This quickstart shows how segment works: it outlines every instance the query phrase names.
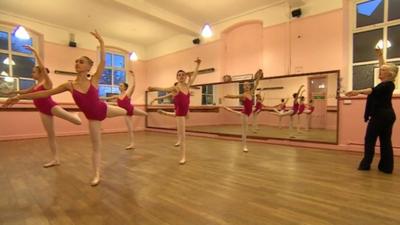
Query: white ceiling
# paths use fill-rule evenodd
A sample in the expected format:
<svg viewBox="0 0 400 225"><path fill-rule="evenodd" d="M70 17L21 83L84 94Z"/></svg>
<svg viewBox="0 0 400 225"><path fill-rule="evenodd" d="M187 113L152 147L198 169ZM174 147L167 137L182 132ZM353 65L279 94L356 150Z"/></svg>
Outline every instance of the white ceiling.
<svg viewBox="0 0 400 225"><path fill-rule="evenodd" d="M181 33L185 33L195 36L200 30L204 22L215 22L223 19L282 0L164 0L0 0L0 10L9 14L22 16L87 32L97 28L105 36L127 42L148 46L156 43Z"/></svg>

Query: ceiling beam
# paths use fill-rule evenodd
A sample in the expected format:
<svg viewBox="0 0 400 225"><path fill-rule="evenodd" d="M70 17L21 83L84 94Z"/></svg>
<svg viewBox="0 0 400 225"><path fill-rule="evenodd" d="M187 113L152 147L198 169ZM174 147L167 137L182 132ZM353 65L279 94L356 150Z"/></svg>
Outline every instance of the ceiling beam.
<svg viewBox="0 0 400 225"><path fill-rule="evenodd" d="M160 21L171 25L179 28L189 35L198 36L202 25L197 24L183 17L179 16L161 8L146 2L143 0L115 0L113 1L140 12L150 17L160 20Z"/></svg>

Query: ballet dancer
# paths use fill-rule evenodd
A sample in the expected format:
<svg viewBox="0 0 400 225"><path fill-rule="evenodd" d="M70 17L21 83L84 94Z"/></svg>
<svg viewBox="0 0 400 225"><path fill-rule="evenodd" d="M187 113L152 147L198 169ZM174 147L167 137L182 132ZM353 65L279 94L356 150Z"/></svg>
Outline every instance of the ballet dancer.
<svg viewBox="0 0 400 225"><path fill-rule="evenodd" d="M241 126L242 124L242 146L243 152L248 152L247 143L248 118L251 114L253 110L253 99L254 93L257 88L259 81L262 77L263 76L263 72L260 68L256 73L254 77L255 78L254 82L254 86L252 89L249 82L244 82L243 86L244 90L243 94L237 95L227 95L223 97L225 98L236 99L236 98L240 99L243 103L243 110L240 112L234 110L228 107L224 106L223 107L224 109L228 111L236 114L240 116L242 121Z"/></svg>
<svg viewBox="0 0 400 225"><path fill-rule="evenodd" d="M256 133L259 129L258 125L257 120L258 115L261 113L263 107L264 107L263 103L265 98L265 91L262 97L261 96L261 91L257 94L256 95L256 104L253 113L253 118L252 129L253 133Z"/></svg>
<svg viewBox="0 0 400 225"><path fill-rule="evenodd" d="M134 72L130 70L129 73L131 77L130 82L129 84L128 84L124 82L119 84L120 95L115 95L108 97L103 98L101 99L110 100L116 100L118 106L126 110L127 112L126 117L125 115L125 120L128 130L130 144L124 149L129 150L135 149L134 138L134 131L133 127L132 118L133 115L141 116L145 116L149 115L146 112L136 108L131 104L131 98L134 92L136 83L135 80L135 76Z"/></svg>
<svg viewBox="0 0 400 225"><path fill-rule="evenodd" d="M60 165L59 153L56 141L56 138L54 126L54 120L53 116L63 119L77 125L81 125L81 121L77 113L71 113L67 111L61 107L49 96L44 98L34 99L33 103L40 113L41 120L46 132L50 149L51 150L53 159L43 165L44 168L47 168ZM38 65L32 68L32 78L38 83L27 89L23 90L10 92L8 95L22 94L38 92L43 90L47 90L51 89L53 85L48 73L50 71L44 66L43 61L40 57L37 51L31 46L25 45L25 49L32 51L33 55L34 55Z"/></svg>
<svg viewBox="0 0 400 225"><path fill-rule="evenodd" d="M291 109L284 112L273 112L273 114L279 116L279 117L290 116L290 121L289 128L292 129L293 127L293 116L297 114L299 108L299 104L298 101L300 93L304 87L304 85L301 85L296 93L293 94L293 105Z"/></svg>
<svg viewBox="0 0 400 225"><path fill-rule="evenodd" d="M179 162L180 166L186 163L186 136L185 129L186 117L189 110L190 98L190 87L194 82L197 76L199 67L201 62L199 58L195 60L196 66L194 73L190 76L187 75L185 71L181 70L177 72L176 76L178 83L169 88L153 87L149 87L147 91L154 91L175 92L174 99L175 115L173 115L176 119L177 123L178 144L181 150L181 159ZM170 116L173 114L167 112L161 113ZM186 81L189 76L189 82Z"/></svg>
<svg viewBox="0 0 400 225"><path fill-rule="evenodd" d="M286 105L289 99L290 98L282 98L281 101L281 103L273 107L274 112L280 114L284 114L282 113L286 112ZM282 118L281 116L277 117L279 118L279 127L281 130L282 126Z"/></svg>
<svg viewBox="0 0 400 225"><path fill-rule="evenodd" d="M398 73L398 67L394 64L385 62L381 49L376 49L377 54L379 61L379 78L381 81L376 87L359 90L353 90L346 93L346 96L356 96L360 94L368 95L364 117L365 120L368 124L365 137L364 156L359 165L358 170L370 170L370 166L373 160L376 141L379 136L380 148L381 158L378 165L378 169L383 172L391 174L393 170L393 164L394 164L392 143L391 138L393 125L396 119L396 116L392 106L392 97L395 86L394 82Z"/></svg>
<svg viewBox="0 0 400 225"><path fill-rule="evenodd" d="M105 51L103 39L97 31L91 32L91 33L98 41L100 45L100 62L95 73L91 77L89 73L94 63L89 57L85 56L78 58L75 62L75 69L77 73L76 79L73 81L69 81L53 89L32 93L24 94L8 99L4 105L5 106L12 105L23 99L35 99L47 97L68 91L71 93L76 104L83 113L89 122L89 132L93 148L92 159L94 175L90 185L95 186L99 184L101 179L100 162L101 164L101 122L106 118L120 116L124 116L128 113L126 110L117 106L108 105L99 99L98 88L99 80L103 73L105 65Z"/></svg>
<svg viewBox="0 0 400 225"><path fill-rule="evenodd" d="M306 116L306 126L305 130L308 131L311 129L311 123L312 113L314 112L315 108L313 104L313 100L311 99L310 99L308 104L306 106L306 110L305 108L304 113Z"/></svg>

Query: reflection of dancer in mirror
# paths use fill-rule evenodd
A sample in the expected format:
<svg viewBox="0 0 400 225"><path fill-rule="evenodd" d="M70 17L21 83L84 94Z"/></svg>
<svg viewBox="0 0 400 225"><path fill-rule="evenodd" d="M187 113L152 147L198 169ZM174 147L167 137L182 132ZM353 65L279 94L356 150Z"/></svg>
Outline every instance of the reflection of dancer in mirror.
<svg viewBox="0 0 400 225"><path fill-rule="evenodd" d="M284 99L283 97L281 100L281 103L273 107L274 112L280 114L282 114L286 112L286 103L288 102L289 98ZM282 118L281 116L277 117L279 118L279 128L282 128Z"/></svg>
<svg viewBox="0 0 400 225"><path fill-rule="evenodd" d="M34 93L24 94L7 100L5 106L17 103L21 99L35 99L42 98L68 91L70 91L76 104L85 115L89 122L89 132L93 148L92 160L94 169L94 176L91 182L92 187L100 183L101 143L101 121L108 117L125 116L127 111L119 107L108 105L99 99L98 87L99 81L103 73L105 65L105 52L104 43L102 38L96 31L90 33L99 41L100 47L100 62L94 75L92 76L88 76L91 69L94 63L89 57L83 56L75 61L75 69L77 73L76 79L65 83L53 89Z"/></svg>
<svg viewBox="0 0 400 225"><path fill-rule="evenodd" d="M189 78L188 84L186 81L188 76L185 71L181 70L178 71L176 76L178 83L170 88L150 87L147 89L150 91L160 91L171 92L175 91L174 99L175 113L177 124L178 144L180 145L181 153L181 159L179 163L182 165L186 163L186 138L185 127L186 117L189 110L190 96L190 87L194 82L197 76L198 71L201 61L199 58L195 61L196 63L196 67L194 72ZM168 115L172 115L169 112Z"/></svg>
<svg viewBox="0 0 400 225"><path fill-rule="evenodd" d="M124 149L129 150L130 150L135 148L134 141L134 131L133 127L132 118L133 115L145 116L149 115L146 112L136 108L131 104L131 98L134 92L135 88L135 76L133 72L134 71L129 71L131 77L130 82L129 84L125 83L120 83L119 86L120 93L121 94L103 98L101 99L112 100L117 100L117 105L127 111L127 113L125 117L125 121L128 129L128 132L130 140L130 144Z"/></svg>
<svg viewBox="0 0 400 225"><path fill-rule="evenodd" d="M378 56L380 69L379 72L379 78L382 82L373 88L368 88L360 90L354 90L346 93L346 96L356 96L360 94L368 95L364 117L365 120L368 124L365 137L364 156L359 165L358 170L370 170L370 166L373 160L376 141L379 136L381 158L378 165L379 170L385 173L392 173L394 164L392 143L391 138L393 125L396 119L396 116L392 106L392 97L395 86L394 82L398 73L398 68L395 64L389 63L385 63L381 49L376 50Z"/></svg>
<svg viewBox="0 0 400 225"><path fill-rule="evenodd" d="M305 103L305 96L304 98L303 94L305 90L302 90L299 97L300 98L298 111L297 114L297 132L300 132L301 126L301 115L304 111L306 106Z"/></svg>
<svg viewBox="0 0 400 225"><path fill-rule="evenodd" d="M242 147L244 152L248 152L247 143L247 138L248 122L248 118L251 114L253 110L253 97L254 93L257 88L259 81L262 77L263 76L263 72L261 69L256 72L255 77L254 75L255 80L253 88L251 88L251 86L249 82L245 82L243 85L244 92L242 94L238 95L227 95L223 97L233 99L237 98L241 100L243 104L243 110L240 112L234 110L225 106L223 108L227 110L236 114L240 115L242 120Z"/></svg>
<svg viewBox="0 0 400 225"><path fill-rule="evenodd" d="M308 104L306 106L306 110L305 108L304 113L306 116L306 126L305 130L308 131L311 129L311 124L312 114L315 108L313 104L313 100L311 99L310 99Z"/></svg>
<svg viewBox="0 0 400 225"><path fill-rule="evenodd" d="M290 116L290 121L289 128L292 129L293 127L293 116L296 115L299 109L299 106L298 99L301 91L304 87L304 85L301 85L296 93L293 94L293 105L291 109L283 112L273 112L273 114L279 116L279 117Z"/></svg>
<svg viewBox="0 0 400 225"><path fill-rule="evenodd" d="M252 130L255 134L259 129L257 119L258 116L261 112L264 105L263 104L265 97L265 93L264 91L262 98L261 95L261 91L257 94L256 95L256 104L253 113L253 117Z"/></svg>
<svg viewBox="0 0 400 225"><path fill-rule="evenodd" d="M54 166L60 165L60 163L56 141L56 137L54 127L54 121L53 116L55 116L68 121L77 125L81 125L81 121L77 113L71 113L65 110L58 105L53 100L50 96L47 97L39 98L32 101L40 113L41 120L47 134L49 146L53 155L53 159L49 162L43 165L46 168ZM18 91L14 91L8 94L24 94L36 92L44 90L48 90L52 88L52 82L48 75L49 71L43 64L42 60L39 56L36 50L30 46L25 46L26 49L32 51L37 61L38 65L33 68L32 73L32 78L37 81L37 84L27 89Z"/></svg>

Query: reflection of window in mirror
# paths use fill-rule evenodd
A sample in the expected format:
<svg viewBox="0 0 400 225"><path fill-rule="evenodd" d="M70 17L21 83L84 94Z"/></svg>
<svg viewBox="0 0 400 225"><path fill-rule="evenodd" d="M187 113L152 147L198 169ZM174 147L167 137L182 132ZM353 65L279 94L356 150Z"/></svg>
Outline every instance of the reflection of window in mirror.
<svg viewBox="0 0 400 225"><path fill-rule="evenodd" d="M376 84L374 76L374 68L378 65L378 60L374 49L379 42L383 51L383 56L387 61L399 65L398 59L400 56L399 45L400 47L400 10L397 9L400 5L400 0L378 0L374 1L366 0L361 1L354 1L353 13L353 30L352 34L353 40L352 52L353 52L351 60L353 80L352 78L352 89L362 89L370 87Z"/></svg>
<svg viewBox="0 0 400 225"><path fill-rule="evenodd" d="M202 88L202 105L215 105L214 98L214 94L213 85L203 85Z"/></svg>
<svg viewBox="0 0 400 225"><path fill-rule="evenodd" d="M158 104L172 104L172 98L164 98L162 99L158 99ZM157 94L158 97L162 97L169 94L168 92L164 91L158 91Z"/></svg>

